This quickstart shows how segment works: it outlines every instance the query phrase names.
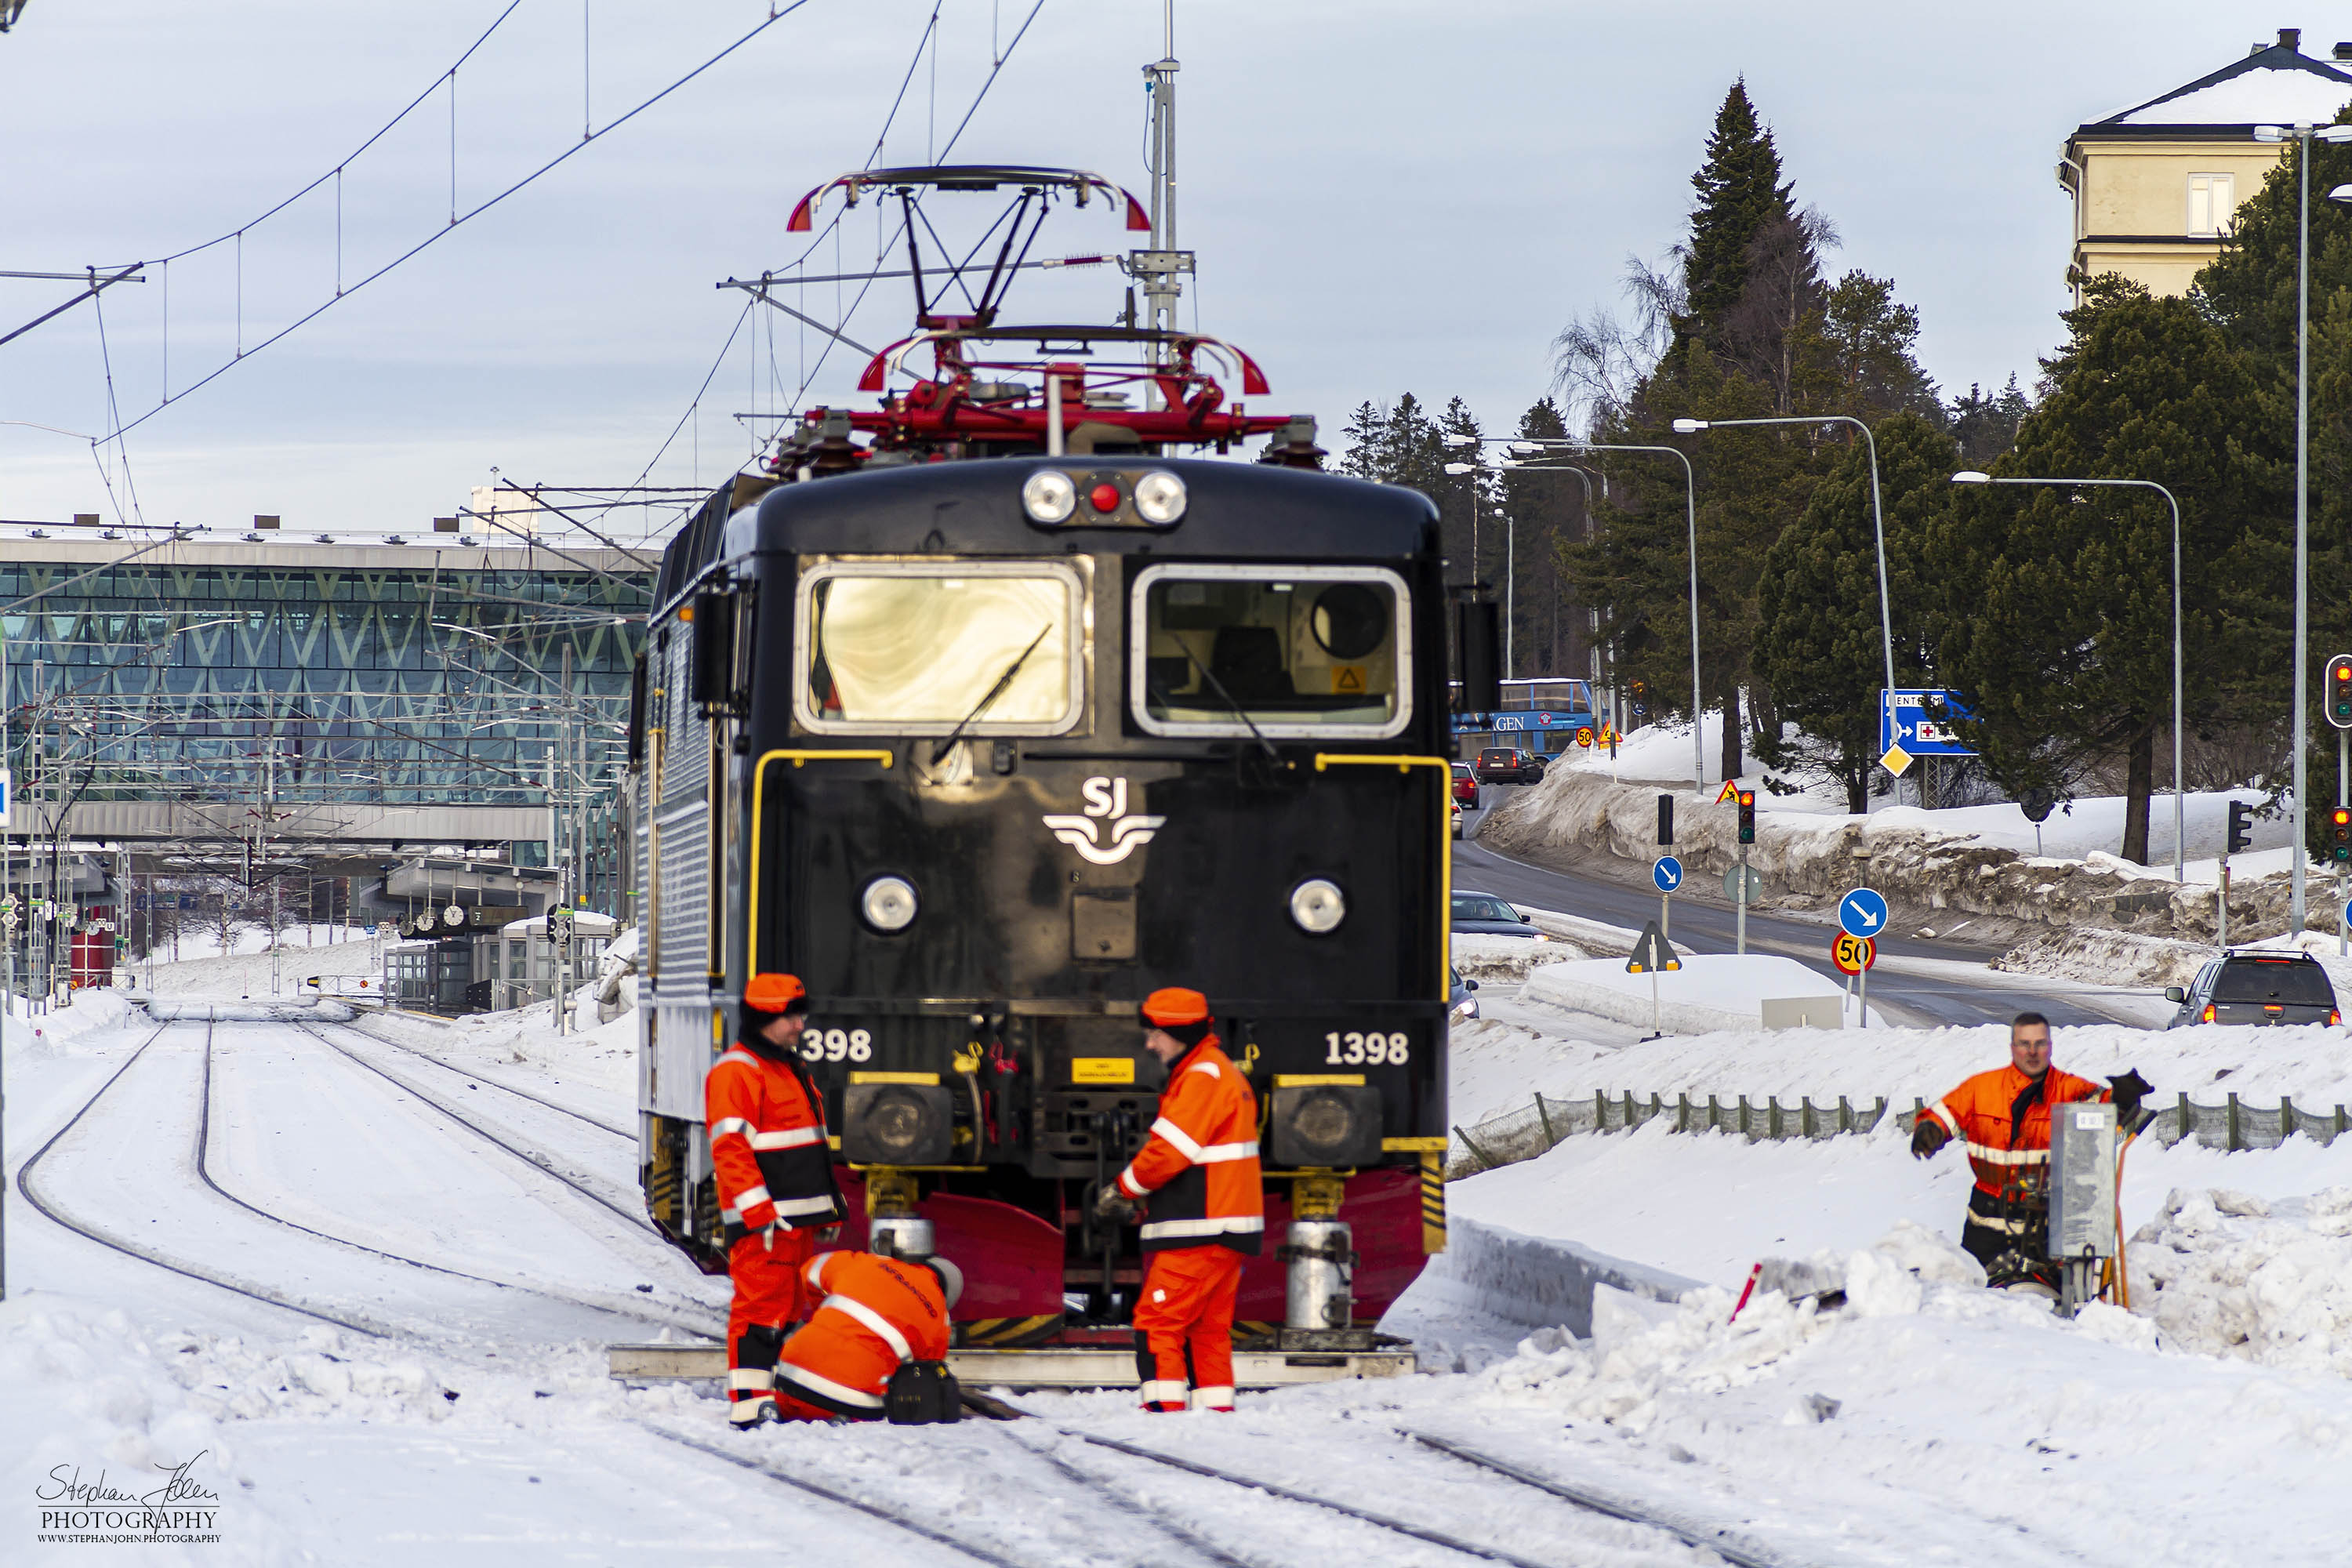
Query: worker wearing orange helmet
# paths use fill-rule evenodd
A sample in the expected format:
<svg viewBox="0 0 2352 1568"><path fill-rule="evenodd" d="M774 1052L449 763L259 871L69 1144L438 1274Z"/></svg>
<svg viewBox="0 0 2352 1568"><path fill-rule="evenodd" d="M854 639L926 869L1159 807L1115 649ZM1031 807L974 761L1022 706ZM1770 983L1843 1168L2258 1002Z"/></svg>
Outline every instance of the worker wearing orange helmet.
<svg viewBox="0 0 2352 1568"><path fill-rule="evenodd" d="M1149 1259L1135 1312L1143 1408L1163 1413L1196 1407L1231 1411L1234 1399L1231 1334L1243 1258L1261 1252L1264 1212L1255 1095L1219 1044L1205 997L1199 991L1171 987L1153 992L1143 1004L1147 1047L1170 1070L1147 1142L1117 1179L1097 1194L1096 1215L1115 1224L1141 1216L1140 1244ZM1149 1196L1149 1213L1140 1215L1137 1205Z"/></svg>
<svg viewBox="0 0 2352 1568"><path fill-rule="evenodd" d="M823 1098L803 1067L796 1046L805 1026L808 999L803 982L789 973L754 975L742 995L742 1037L711 1067L706 1080L706 1116L734 1291L728 1332L731 1421L744 1427L775 1416L773 1373L790 1325L806 1318L800 1275L819 1240L837 1235L844 1210L831 1163Z"/></svg>
<svg viewBox="0 0 2352 1568"><path fill-rule="evenodd" d="M2051 1026L2042 1013L2027 1011L2011 1021L2011 1065L1974 1075L1930 1105L1916 1118L1911 1147L1915 1158L1928 1159L1954 1138L1963 1142L1975 1177L1961 1236L1961 1246L1986 1268L1990 1285L2036 1284L2054 1289L2054 1272L2047 1257L2052 1113L2057 1104L2113 1100L2120 1124L2130 1126L2151 1086L2135 1070L2108 1079L2108 1088L2053 1067Z"/></svg>

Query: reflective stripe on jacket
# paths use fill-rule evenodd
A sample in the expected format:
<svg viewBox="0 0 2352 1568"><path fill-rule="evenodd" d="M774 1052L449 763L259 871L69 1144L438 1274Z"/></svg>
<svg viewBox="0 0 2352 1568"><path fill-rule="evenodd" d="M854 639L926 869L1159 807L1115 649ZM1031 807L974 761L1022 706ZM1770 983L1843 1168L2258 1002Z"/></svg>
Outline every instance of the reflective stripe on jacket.
<svg viewBox="0 0 2352 1568"><path fill-rule="evenodd" d="M811 1320L784 1344L776 1374L780 1389L826 1409L863 1419L881 1415L889 1377L908 1360L943 1361L950 1339L948 1310L936 1275L928 1267L863 1252L835 1250L813 1258L803 1272L808 1299L822 1298Z"/></svg>
<svg viewBox="0 0 2352 1568"><path fill-rule="evenodd" d="M1257 1136L1257 1102L1250 1086L1211 1034L1173 1065L1146 1144L1118 1176L1118 1188L1129 1197L1152 1199L1140 1234L1143 1251L1216 1244L1253 1257L1261 1251L1264 1207Z"/></svg>
<svg viewBox="0 0 2352 1568"><path fill-rule="evenodd" d="M795 1058L775 1059L739 1045L720 1057L706 1078L706 1116L727 1244L774 1223L789 1228L821 1228L840 1219L844 1213L832 1166L822 1096Z"/></svg>
<svg viewBox="0 0 2352 1568"><path fill-rule="evenodd" d="M2011 1065L1972 1076L1925 1111L1967 1148L1978 1188L1996 1197L2035 1205L2047 1204L2051 1105L2109 1100L2109 1091L2097 1083L2052 1068L2038 1083Z"/></svg>

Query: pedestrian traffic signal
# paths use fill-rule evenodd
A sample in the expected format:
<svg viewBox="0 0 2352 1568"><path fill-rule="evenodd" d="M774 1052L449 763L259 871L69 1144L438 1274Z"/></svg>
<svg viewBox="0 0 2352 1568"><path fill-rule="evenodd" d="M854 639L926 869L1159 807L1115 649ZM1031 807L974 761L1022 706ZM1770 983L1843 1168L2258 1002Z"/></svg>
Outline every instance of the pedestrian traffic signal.
<svg viewBox="0 0 2352 1568"><path fill-rule="evenodd" d="M2352 730L2352 655L2337 655L2328 662L2326 684L2326 712L2329 722L2339 729Z"/></svg>
<svg viewBox="0 0 2352 1568"><path fill-rule="evenodd" d="M1753 844L1756 838L1756 798L1754 791L1743 789L1738 792L1736 797L1738 811L1738 842L1744 844Z"/></svg>
<svg viewBox="0 0 2352 1568"><path fill-rule="evenodd" d="M2330 826L2329 858L2337 864L2352 863L2352 809L2338 807L2332 810L2329 816Z"/></svg>
<svg viewBox="0 0 2352 1568"><path fill-rule="evenodd" d="M2227 848L2229 853L2239 853L2251 847L2251 831L2253 811L2251 804L2240 801L2231 801L2228 809L2228 827Z"/></svg>

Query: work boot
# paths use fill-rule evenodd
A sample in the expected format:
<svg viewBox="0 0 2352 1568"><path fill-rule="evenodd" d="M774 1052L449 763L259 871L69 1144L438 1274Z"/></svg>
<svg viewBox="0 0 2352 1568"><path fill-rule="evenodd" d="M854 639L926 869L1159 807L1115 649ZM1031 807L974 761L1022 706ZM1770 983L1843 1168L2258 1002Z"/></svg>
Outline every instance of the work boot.
<svg viewBox="0 0 2352 1568"><path fill-rule="evenodd" d="M778 1405L774 1398L764 1398L736 1400L730 1409L730 1422L737 1430L748 1430L763 1424L782 1421Z"/></svg>

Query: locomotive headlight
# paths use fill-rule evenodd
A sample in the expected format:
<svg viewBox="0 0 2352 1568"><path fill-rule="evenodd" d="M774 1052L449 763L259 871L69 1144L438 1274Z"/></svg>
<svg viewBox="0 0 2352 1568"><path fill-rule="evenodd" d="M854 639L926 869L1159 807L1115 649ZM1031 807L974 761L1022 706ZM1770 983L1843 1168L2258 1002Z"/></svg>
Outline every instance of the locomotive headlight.
<svg viewBox="0 0 2352 1568"><path fill-rule="evenodd" d="M1157 525L1173 524L1182 517L1187 504L1186 486L1178 476L1163 470L1152 470L1140 475L1134 484L1132 498L1136 512L1148 522Z"/></svg>
<svg viewBox="0 0 2352 1568"><path fill-rule="evenodd" d="M890 875L876 878L866 886L860 897L860 911L865 921L877 931L894 932L902 930L911 923L919 911L919 902L916 889L905 878Z"/></svg>
<svg viewBox="0 0 2352 1568"><path fill-rule="evenodd" d="M1346 917L1346 901L1341 889L1330 880L1318 878L1300 882L1290 893L1288 903L1292 918L1300 928L1310 934L1326 934L1336 929Z"/></svg>
<svg viewBox="0 0 2352 1568"><path fill-rule="evenodd" d="M1033 472L1023 485L1022 494L1024 510L1031 519L1040 523L1051 525L1062 523L1072 516L1077 502L1077 490L1069 476L1056 469L1042 468Z"/></svg>

